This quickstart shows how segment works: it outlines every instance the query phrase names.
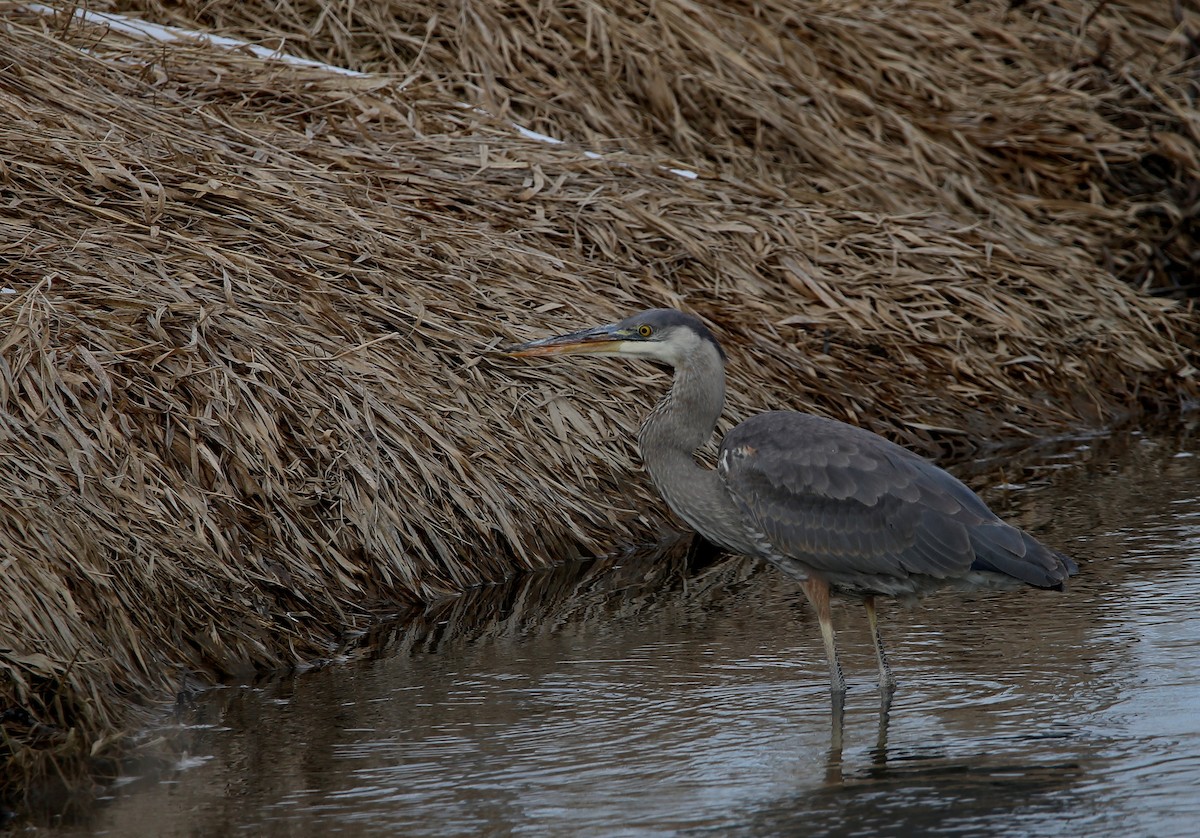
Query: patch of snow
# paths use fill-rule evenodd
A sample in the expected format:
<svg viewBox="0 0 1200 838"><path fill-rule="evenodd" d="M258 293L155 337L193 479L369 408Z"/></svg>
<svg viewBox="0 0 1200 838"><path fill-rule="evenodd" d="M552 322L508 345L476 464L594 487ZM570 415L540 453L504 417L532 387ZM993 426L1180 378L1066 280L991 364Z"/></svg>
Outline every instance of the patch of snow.
<svg viewBox="0 0 1200 838"><path fill-rule="evenodd" d="M107 27L114 32L163 42L194 41L232 49L246 50L266 60L276 60L295 65L321 69L332 73L363 78L367 74L320 62L295 56L237 39L192 31L176 27L157 24L122 15L74 8L73 16L78 19ZM27 10L44 15L53 15L63 10L37 3L24 5Z"/></svg>

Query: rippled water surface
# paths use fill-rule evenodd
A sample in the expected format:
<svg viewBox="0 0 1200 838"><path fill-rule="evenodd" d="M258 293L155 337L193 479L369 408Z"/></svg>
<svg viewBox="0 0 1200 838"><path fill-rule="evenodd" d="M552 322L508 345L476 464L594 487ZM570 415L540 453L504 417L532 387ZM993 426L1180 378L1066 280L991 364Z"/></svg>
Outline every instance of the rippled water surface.
<svg viewBox="0 0 1200 838"><path fill-rule="evenodd" d="M225 688L205 694L181 716L190 727L190 754L175 772L128 778L106 804L61 834L164 835L924 835L1194 835L1200 818L1200 444L1193 438L1133 438L1078 441L1031 467L1006 466L1007 487L984 492L995 510L1080 559L1081 571L1068 592L935 593L916 605L882 604L882 625L899 685L889 712L882 714L862 607L847 603L834 610L850 690L840 737L831 720L828 678L816 624L798 590L783 575L753 561L665 555L576 564L442 604L407 624L390 629L346 664L252 687Z"/></svg>

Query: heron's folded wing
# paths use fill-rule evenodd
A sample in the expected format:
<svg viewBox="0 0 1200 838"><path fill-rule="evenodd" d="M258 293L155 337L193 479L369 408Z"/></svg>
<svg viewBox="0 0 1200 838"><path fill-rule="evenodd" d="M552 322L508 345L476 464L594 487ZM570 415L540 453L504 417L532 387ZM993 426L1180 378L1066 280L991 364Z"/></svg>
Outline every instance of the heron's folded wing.
<svg viewBox="0 0 1200 838"><path fill-rule="evenodd" d="M921 575L942 579L966 574L976 557L969 531L974 525L997 520L973 492L947 473L913 453L867 431L838 422L804 414L779 412L759 415L730 431L723 443L718 467L729 491L775 549L816 569L836 573L903 577Z"/></svg>

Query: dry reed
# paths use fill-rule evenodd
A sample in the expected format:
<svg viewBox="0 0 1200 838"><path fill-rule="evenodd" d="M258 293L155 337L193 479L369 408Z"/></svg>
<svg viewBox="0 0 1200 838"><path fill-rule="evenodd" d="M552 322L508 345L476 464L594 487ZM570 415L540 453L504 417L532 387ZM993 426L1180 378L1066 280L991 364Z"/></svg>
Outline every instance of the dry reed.
<svg viewBox="0 0 1200 838"><path fill-rule="evenodd" d="M353 79L193 45L130 42L66 16L45 17L0 4L0 285L0 378L0 543L0 758L9 791L123 754L139 712L193 682L318 659L383 612L574 555L655 537L667 524L632 454L634 427L666 380L659 372L612 365L538 366L489 357L496 343L612 318L645 305L683 305L710 319L731 352L731 420L768 406L812 409L882 431L927 451L1107 422L1196 399L1196 318L1184 291L1195 206L1181 199L1198 176L1193 72L1167 6L1107 4L1090 19L1072 2L1001 14L990 4L781 3L462 4L276 3L99 5L262 40L317 59L390 74ZM506 117L573 141L555 146L520 137ZM663 168L674 161L703 175L688 181Z"/></svg>

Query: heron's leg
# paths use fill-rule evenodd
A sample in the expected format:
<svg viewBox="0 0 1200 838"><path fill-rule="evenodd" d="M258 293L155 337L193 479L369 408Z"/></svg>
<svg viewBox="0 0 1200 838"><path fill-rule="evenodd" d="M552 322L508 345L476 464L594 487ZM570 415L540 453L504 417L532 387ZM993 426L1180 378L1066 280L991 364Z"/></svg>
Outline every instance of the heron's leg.
<svg viewBox="0 0 1200 838"><path fill-rule="evenodd" d="M832 692L836 695L843 695L846 691L845 681L837 654L830 607L830 589L828 583L814 576L809 576L801 586L816 612L827 656L830 672Z"/></svg>
<svg viewBox="0 0 1200 838"><path fill-rule="evenodd" d="M879 668L881 691L888 699L895 687L895 681L885 654L878 625L874 596L868 595L863 599L877 656Z"/></svg>
<svg viewBox="0 0 1200 838"><path fill-rule="evenodd" d="M887 764L888 732L890 714L891 692L883 691L881 695L879 722L876 745L872 753L872 761L875 765L882 766Z"/></svg>
<svg viewBox="0 0 1200 838"><path fill-rule="evenodd" d="M833 692L831 696L831 734L830 747L827 760L825 781L827 785L840 785L844 782L843 769L844 693Z"/></svg>

